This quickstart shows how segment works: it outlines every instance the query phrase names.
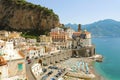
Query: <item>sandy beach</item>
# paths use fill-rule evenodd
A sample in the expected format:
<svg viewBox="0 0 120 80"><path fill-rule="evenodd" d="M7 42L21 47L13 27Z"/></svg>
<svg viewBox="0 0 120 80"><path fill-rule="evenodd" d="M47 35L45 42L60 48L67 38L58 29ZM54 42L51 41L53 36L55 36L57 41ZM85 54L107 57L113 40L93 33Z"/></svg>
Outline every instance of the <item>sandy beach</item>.
<svg viewBox="0 0 120 80"><path fill-rule="evenodd" d="M83 60L83 62L88 64L89 70L89 74L92 74L96 77L93 79L82 79L78 78L77 80L106 80L98 74L94 68L94 62L96 62L92 59L88 58L72 58L70 59L69 59L60 63L59 63L55 65L62 68L66 68L68 71L73 72L71 71L72 69L71 68L73 67L77 70L75 72L83 74L86 74L86 72L78 68L77 67L78 62L82 62ZM64 79L67 80L76 80L76 79L69 77L69 79Z"/></svg>

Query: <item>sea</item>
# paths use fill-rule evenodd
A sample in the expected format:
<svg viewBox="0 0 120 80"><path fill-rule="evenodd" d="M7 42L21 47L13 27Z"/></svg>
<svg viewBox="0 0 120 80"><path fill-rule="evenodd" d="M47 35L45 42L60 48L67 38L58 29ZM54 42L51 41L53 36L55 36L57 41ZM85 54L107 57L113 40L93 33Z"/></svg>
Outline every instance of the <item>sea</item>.
<svg viewBox="0 0 120 80"><path fill-rule="evenodd" d="M96 49L96 53L101 54L105 57L104 58L103 62L99 63L97 61L94 65L94 67L97 73L101 75L101 76L105 78L105 80L120 80L120 38L113 38L103 37L101 38L93 38L92 41L94 45L95 43Z"/></svg>

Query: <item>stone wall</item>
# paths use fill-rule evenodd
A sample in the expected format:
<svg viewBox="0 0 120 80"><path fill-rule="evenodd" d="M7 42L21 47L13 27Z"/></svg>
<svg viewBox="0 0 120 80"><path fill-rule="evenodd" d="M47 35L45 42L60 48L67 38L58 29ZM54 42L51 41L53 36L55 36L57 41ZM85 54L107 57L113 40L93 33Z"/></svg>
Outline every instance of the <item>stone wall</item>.
<svg viewBox="0 0 120 80"><path fill-rule="evenodd" d="M95 55L95 46L91 46L93 47L85 47L80 49L70 50L65 50L58 52L56 52L56 53L45 56L39 59L38 62L41 60L42 62L42 66L46 65L46 66L51 64L55 64L68 59L72 57L89 57Z"/></svg>
<svg viewBox="0 0 120 80"><path fill-rule="evenodd" d="M72 54L72 50L65 50L58 52L51 55L48 55L43 57L38 60L38 63L41 59L42 61L42 66L46 65L55 64L65 60L71 58Z"/></svg>
<svg viewBox="0 0 120 80"><path fill-rule="evenodd" d="M22 60L13 60L8 62L8 71L9 77L18 76L20 76L20 80L21 79L26 77L26 74L25 63L24 59L20 59ZM22 69L20 71L18 68L18 64L22 64Z"/></svg>
<svg viewBox="0 0 120 80"><path fill-rule="evenodd" d="M84 47L77 50L77 49L72 50L72 57L89 57L95 55L96 51L95 53L95 46L94 45L90 47Z"/></svg>

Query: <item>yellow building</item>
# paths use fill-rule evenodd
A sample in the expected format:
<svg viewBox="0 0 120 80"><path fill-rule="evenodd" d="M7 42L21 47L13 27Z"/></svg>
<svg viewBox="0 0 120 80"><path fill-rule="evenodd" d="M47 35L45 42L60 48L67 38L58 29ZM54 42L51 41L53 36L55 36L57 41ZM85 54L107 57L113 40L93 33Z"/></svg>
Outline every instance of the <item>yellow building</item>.
<svg viewBox="0 0 120 80"><path fill-rule="evenodd" d="M0 30L0 39L3 40L7 40L7 38L9 34L9 32L7 31L2 30L1 32Z"/></svg>
<svg viewBox="0 0 120 80"><path fill-rule="evenodd" d="M52 37L44 35L42 35L39 37L40 41L41 42L52 43Z"/></svg>
<svg viewBox="0 0 120 80"><path fill-rule="evenodd" d="M22 33L18 32L13 31L15 32L6 31L2 30L1 32L0 30L0 38L1 40L5 40L6 42L7 39L14 38L20 38L20 34Z"/></svg>
<svg viewBox="0 0 120 80"><path fill-rule="evenodd" d="M19 32L11 32L8 37L11 38L20 38L21 33Z"/></svg>

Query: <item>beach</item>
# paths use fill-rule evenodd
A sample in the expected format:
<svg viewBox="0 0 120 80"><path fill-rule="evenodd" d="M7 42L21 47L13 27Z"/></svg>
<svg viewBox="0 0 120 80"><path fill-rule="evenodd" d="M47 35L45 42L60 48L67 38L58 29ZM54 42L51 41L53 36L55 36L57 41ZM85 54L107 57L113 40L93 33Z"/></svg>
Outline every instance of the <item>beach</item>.
<svg viewBox="0 0 120 80"><path fill-rule="evenodd" d="M90 58L83 57L81 58L72 58L65 61L63 61L60 63L59 63L55 65L62 68L66 68L66 69L70 75L68 75L68 74L64 76L64 79L67 80L77 80L75 79L80 80L106 80L98 74L95 69L94 66L95 61L94 60ZM80 69L79 63L82 65L82 63L83 61L85 65L87 62L88 66L89 69L87 74L86 72L86 68L85 67L83 68L81 65L81 68ZM84 76L86 77L84 79L83 75ZM82 74L83 76L81 76Z"/></svg>

